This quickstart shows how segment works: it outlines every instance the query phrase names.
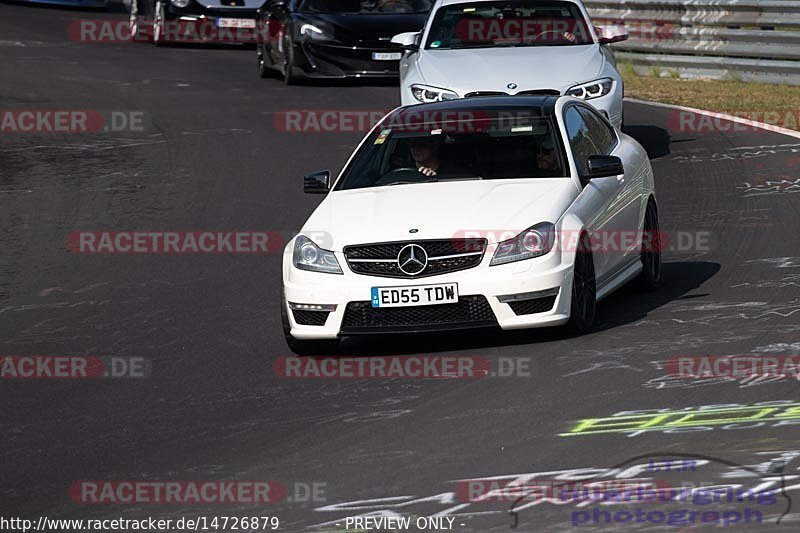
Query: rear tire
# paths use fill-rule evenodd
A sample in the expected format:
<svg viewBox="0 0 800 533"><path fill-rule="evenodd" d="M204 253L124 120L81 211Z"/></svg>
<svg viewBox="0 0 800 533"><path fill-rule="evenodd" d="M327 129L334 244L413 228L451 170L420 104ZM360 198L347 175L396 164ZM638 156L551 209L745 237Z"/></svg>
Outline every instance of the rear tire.
<svg viewBox="0 0 800 533"><path fill-rule="evenodd" d="M588 234L584 233L580 239L574 263L572 293L570 315L568 324L571 330L579 334L589 333L593 328L596 314L596 285L595 272L591 247L591 242Z"/></svg>
<svg viewBox="0 0 800 533"><path fill-rule="evenodd" d="M662 269L661 258L661 242L659 229L657 207L654 200L650 199L647 205L642 233L643 237L641 255L641 259L643 266L642 271L638 279L638 284L640 289L646 291L652 291L656 289L660 286Z"/></svg>

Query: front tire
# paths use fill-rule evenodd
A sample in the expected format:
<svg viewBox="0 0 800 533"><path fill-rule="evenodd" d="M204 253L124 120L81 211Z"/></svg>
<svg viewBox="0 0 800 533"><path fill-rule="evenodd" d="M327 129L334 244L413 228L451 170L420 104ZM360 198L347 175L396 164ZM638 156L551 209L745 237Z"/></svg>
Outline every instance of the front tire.
<svg viewBox="0 0 800 533"><path fill-rule="evenodd" d="M287 37L284 45L285 52L283 70L282 72L285 85L292 85L296 84L297 79L294 73L295 67L294 46L292 40Z"/></svg>
<svg viewBox="0 0 800 533"><path fill-rule="evenodd" d="M660 286L662 269L661 256L661 242L659 228L657 206L651 198L648 202L645 214L642 235L642 242L641 259L643 268L638 280L639 287L645 291L651 291L656 289Z"/></svg>
<svg viewBox="0 0 800 533"><path fill-rule="evenodd" d="M161 0L158 0L155 4L154 10L153 29L153 43L157 46L163 46L165 43L164 29L166 17L165 13L166 9Z"/></svg>
<svg viewBox="0 0 800 533"><path fill-rule="evenodd" d="M154 4L147 0L131 0L129 22L131 40L135 42L148 42L152 40L152 16Z"/></svg>
<svg viewBox="0 0 800 533"><path fill-rule="evenodd" d="M575 258L570 316L568 325L575 333L584 334L589 332L593 329L596 313L596 285L595 272L591 247L591 242L588 234L585 233L581 236Z"/></svg>
<svg viewBox="0 0 800 533"><path fill-rule="evenodd" d="M134 41L139 32L139 15L138 2L137 0L133 0L130 5L129 24L129 31Z"/></svg>
<svg viewBox="0 0 800 533"><path fill-rule="evenodd" d="M257 55L258 65L258 73L260 78L264 79L268 78L273 77L274 70L266 63L266 53L262 45L257 45L259 46Z"/></svg>

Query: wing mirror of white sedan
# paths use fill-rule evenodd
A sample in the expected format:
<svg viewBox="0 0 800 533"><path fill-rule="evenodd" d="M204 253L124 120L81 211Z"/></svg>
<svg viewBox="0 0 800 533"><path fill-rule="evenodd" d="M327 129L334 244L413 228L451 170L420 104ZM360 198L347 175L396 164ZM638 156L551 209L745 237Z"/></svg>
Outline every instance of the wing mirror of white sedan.
<svg viewBox="0 0 800 533"><path fill-rule="evenodd" d="M330 180L331 174L329 170L324 170L304 176L304 192L314 194L324 194L328 192L330 188Z"/></svg>
<svg viewBox="0 0 800 533"><path fill-rule="evenodd" d="M619 157L607 155L593 155L588 158L588 174L586 177L586 181L597 178L617 176L624 174L623 163Z"/></svg>
<svg viewBox="0 0 800 533"><path fill-rule="evenodd" d="M397 45L401 46L404 50L417 50L419 47L419 39L421 35L421 32L405 32L393 36L390 42Z"/></svg>
<svg viewBox="0 0 800 533"><path fill-rule="evenodd" d="M595 26L595 28L600 44L609 44L622 41L629 39L629 35L625 27L621 25L612 25L608 26Z"/></svg>

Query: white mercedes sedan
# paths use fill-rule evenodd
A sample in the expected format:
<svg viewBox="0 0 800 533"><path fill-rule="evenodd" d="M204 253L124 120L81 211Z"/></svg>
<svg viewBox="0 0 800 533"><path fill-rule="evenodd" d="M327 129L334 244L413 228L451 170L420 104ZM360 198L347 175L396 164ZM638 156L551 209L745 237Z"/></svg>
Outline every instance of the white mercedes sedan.
<svg viewBox="0 0 800 533"><path fill-rule="evenodd" d="M578 98L565 96L506 96L463 99L401 107L389 113L367 134L332 184L329 170L304 176L305 192L327 194L300 231L284 248L281 308L287 342L295 354L328 351L342 336L498 327L506 330L568 324L580 334L592 330L597 302L635 277L644 288L654 288L661 279L660 240L653 172L646 151L636 141L613 127L602 113Z"/></svg>
<svg viewBox="0 0 800 533"><path fill-rule="evenodd" d="M391 41L405 49L400 65L401 104L406 105L481 95L514 95L537 94L570 95L586 100L604 113L614 126L622 128L623 118L623 81L617 69L613 55L608 44L629 38L623 27L594 27L581 0L437 0L423 30L396 35Z"/></svg>

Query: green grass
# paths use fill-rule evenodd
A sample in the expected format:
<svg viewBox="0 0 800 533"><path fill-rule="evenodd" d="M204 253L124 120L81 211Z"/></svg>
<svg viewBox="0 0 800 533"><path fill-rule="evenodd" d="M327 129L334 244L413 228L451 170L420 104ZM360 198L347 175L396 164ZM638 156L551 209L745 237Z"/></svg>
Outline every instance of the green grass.
<svg viewBox="0 0 800 533"><path fill-rule="evenodd" d="M649 72L655 75L644 76L635 73L631 65L620 63L619 69L624 79L626 96L644 100L680 105L731 114L754 112L752 119L779 125L790 129L800 130L800 87L785 85L756 83L733 80L680 79L675 71L666 71L659 75L658 69L652 68ZM769 112L772 116L762 114Z"/></svg>

